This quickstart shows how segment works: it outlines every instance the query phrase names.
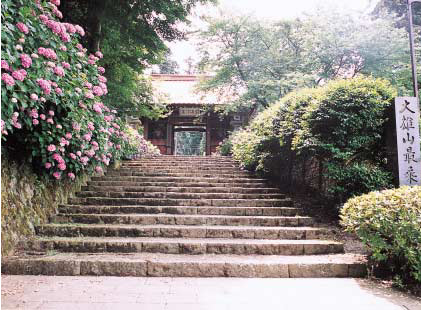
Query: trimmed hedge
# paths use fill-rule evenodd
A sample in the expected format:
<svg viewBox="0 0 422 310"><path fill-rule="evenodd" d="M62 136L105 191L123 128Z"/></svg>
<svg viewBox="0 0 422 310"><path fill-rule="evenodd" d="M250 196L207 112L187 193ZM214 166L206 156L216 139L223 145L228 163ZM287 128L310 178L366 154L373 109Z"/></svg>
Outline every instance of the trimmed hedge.
<svg viewBox="0 0 422 310"><path fill-rule="evenodd" d="M405 186L395 189L377 191L348 200L341 210L341 223L348 231L356 233L359 237L369 248L371 252L371 261L374 266L382 265L388 267L394 275L404 283L420 285L421 277L421 187L412 187Z"/></svg>
<svg viewBox="0 0 422 310"><path fill-rule="evenodd" d="M332 81L322 87L306 89L290 93L281 100L262 112L243 130L235 132L230 138L234 158L240 161L245 168L266 174L271 177L279 178L287 171L292 171L298 163L313 160L321 163L324 178L327 185L326 196L342 202L351 196L391 187L392 176L386 169L386 155L383 137L384 125L386 121L385 113L396 94L394 89L385 80L361 77L351 79Z"/></svg>

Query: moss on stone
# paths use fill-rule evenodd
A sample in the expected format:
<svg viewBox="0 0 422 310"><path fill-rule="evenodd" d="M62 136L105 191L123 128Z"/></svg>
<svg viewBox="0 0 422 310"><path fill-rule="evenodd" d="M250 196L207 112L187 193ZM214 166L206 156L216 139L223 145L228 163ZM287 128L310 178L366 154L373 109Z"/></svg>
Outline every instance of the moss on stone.
<svg viewBox="0 0 422 310"><path fill-rule="evenodd" d="M68 198L73 196L73 193L80 190L81 186L85 184L89 177L88 175L82 175L78 177L73 181L65 180L56 181L39 177L34 173L29 165L16 163L3 152L1 160L1 253L4 257L13 254L18 247L19 242L34 235L36 225L47 223L51 217L57 213L59 204L66 203ZM118 168L120 163L114 163L114 168Z"/></svg>

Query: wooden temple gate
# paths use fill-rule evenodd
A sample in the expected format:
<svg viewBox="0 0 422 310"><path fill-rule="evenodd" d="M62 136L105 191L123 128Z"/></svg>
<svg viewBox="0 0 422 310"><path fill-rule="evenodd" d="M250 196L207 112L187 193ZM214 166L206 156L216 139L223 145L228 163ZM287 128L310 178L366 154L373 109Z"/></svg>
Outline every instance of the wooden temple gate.
<svg viewBox="0 0 422 310"><path fill-rule="evenodd" d="M205 132L206 138L205 155L210 155L215 152L217 147L228 135L228 133L243 125L246 120L246 115L240 114L231 114L224 116L212 111L214 109L207 109L211 106L218 105L214 98L206 98L198 96L194 89L195 85L201 77L197 75L180 75L152 74L152 81L154 88L166 96L166 100L172 112L169 117L155 121L144 119L142 121L144 128L144 137L159 148L162 154L175 155L175 133L182 131L194 131Z"/></svg>

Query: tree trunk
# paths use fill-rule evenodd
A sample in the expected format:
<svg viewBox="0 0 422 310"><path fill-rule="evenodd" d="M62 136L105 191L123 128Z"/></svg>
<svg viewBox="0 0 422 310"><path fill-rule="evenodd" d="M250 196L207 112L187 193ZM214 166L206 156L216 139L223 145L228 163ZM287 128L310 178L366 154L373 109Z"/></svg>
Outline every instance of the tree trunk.
<svg viewBox="0 0 422 310"><path fill-rule="evenodd" d="M91 26L91 39L88 47L90 52L94 53L100 49L101 38L102 30L102 19L105 9L107 0L90 0L90 7L89 12L90 16L89 18Z"/></svg>

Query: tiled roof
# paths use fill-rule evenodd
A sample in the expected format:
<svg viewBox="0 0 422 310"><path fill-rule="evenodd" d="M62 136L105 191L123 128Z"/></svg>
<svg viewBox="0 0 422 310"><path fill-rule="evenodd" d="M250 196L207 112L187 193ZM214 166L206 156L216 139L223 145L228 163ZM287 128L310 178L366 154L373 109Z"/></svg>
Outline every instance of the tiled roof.
<svg viewBox="0 0 422 310"><path fill-rule="evenodd" d="M209 105L214 104L218 104L217 96L209 93L201 93L196 90L196 87L200 81L200 80L205 79L210 76L202 75L183 75L161 74L152 74L151 77L152 84L157 98L158 96L163 103L174 104L205 104Z"/></svg>

